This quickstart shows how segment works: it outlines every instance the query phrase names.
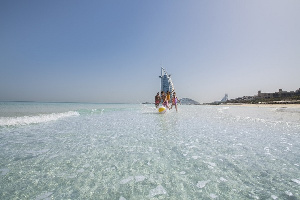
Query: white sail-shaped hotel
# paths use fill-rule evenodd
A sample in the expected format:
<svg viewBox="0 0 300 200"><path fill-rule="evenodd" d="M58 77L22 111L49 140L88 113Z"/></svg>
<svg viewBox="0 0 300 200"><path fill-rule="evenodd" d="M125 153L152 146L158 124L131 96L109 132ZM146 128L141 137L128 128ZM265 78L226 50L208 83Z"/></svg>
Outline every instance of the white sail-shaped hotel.
<svg viewBox="0 0 300 200"><path fill-rule="evenodd" d="M166 93L167 91L171 92L171 96L175 90L173 83L171 79L171 74L170 76L162 66L161 71L161 75L159 77L161 80L161 91L164 91Z"/></svg>

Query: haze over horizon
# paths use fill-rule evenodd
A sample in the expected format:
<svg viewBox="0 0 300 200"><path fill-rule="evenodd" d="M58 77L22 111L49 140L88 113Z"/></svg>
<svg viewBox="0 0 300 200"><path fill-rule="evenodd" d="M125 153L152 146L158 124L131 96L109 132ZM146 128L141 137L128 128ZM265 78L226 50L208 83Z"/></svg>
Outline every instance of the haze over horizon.
<svg viewBox="0 0 300 200"><path fill-rule="evenodd" d="M294 91L300 88L300 1L293 0L239 1L157 1L99 1L95 0L87 1L72 0L54 1L14 1L2 0L0 4L0 101L27 101L72 102L127 103L154 101L154 96L160 89L160 67L163 66L172 77L176 92L179 98L187 97L203 103L221 100L226 92L230 98L257 94L258 89L264 92L275 92L279 89Z"/></svg>

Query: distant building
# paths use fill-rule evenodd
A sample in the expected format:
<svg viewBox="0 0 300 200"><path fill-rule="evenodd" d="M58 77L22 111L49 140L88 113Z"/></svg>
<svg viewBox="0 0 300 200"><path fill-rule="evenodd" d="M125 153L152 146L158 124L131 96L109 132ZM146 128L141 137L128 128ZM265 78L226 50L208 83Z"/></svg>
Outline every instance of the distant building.
<svg viewBox="0 0 300 200"><path fill-rule="evenodd" d="M228 94L225 94L225 95L220 102L223 103L228 101Z"/></svg>
<svg viewBox="0 0 300 200"><path fill-rule="evenodd" d="M215 101L211 103L209 103L207 104L217 105L226 103L228 100L228 94L224 94L226 95L219 101Z"/></svg>
<svg viewBox="0 0 300 200"><path fill-rule="evenodd" d="M289 91L291 92L284 91L281 89L278 90L280 91L273 93L263 93L260 91L258 91L258 93L257 98L261 99L265 99L280 98L286 98L295 96L299 96L300 94L300 87L298 90L294 91Z"/></svg>
<svg viewBox="0 0 300 200"><path fill-rule="evenodd" d="M171 92L171 96L175 90L173 83L171 79L171 75L167 74L166 70L163 68L161 68L161 76L158 77L161 79L161 91L164 91L166 93L167 91Z"/></svg>
<svg viewBox="0 0 300 200"><path fill-rule="evenodd" d="M289 102L292 103L299 102L300 98L300 88L295 91L289 91L291 92L285 91L284 91L281 89L280 88L278 92L270 93L262 93L260 89L260 91L258 91L258 94L254 96L246 96L240 97L226 101L229 103L251 103L266 102L270 102L277 103L281 101Z"/></svg>
<svg viewBox="0 0 300 200"><path fill-rule="evenodd" d="M167 73L165 69L162 66L161 69L161 75L159 77L161 80L161 91L164 91L165 93L169 91L171 94L171 99L173 95L174 94L172 93L176 91L175 90L174 85L171 78L171 75ZM182 98L181 100L180 98L180 103L184 105L200 105L200 103L191 99L187 98Z"/></svg>

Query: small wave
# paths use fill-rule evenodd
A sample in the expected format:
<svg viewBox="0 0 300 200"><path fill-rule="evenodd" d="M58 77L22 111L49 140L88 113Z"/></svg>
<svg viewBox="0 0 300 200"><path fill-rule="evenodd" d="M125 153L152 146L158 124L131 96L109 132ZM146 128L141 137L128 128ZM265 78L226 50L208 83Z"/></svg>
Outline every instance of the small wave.
<svg viewBox="0 0 300 200"><path fill-rule="evenodd" d="M74 111L68 111L70 112L59 113L45 114L41 114L36 116L32 116L14 117L0 117L0 126L12 126L25 125L34 124L52 121L55 121L59 119L74 116L79 116L79 113Z"/></svg>
<svg viewBox="0 0 300 200"><path fill-rule="evenodd" d="M83 115L98 114L103 114L104 110L105 109L81 109L77 110L79 114Z"/></svg>

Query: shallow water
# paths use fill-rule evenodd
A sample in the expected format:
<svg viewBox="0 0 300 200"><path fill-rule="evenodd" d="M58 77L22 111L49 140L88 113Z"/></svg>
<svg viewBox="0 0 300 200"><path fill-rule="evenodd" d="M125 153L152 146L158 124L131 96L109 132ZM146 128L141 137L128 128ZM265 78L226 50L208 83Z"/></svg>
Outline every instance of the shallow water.
<svg viewBox="0 0 300 200"><path fill-rule="evenodd" d="M179 106L179 112L172 110L164 114L157 114L157 110L151 105L107 104L56 104L34 103L0 103L0 199L148 199L300 199L300 109L211 106Z"/></svg>

